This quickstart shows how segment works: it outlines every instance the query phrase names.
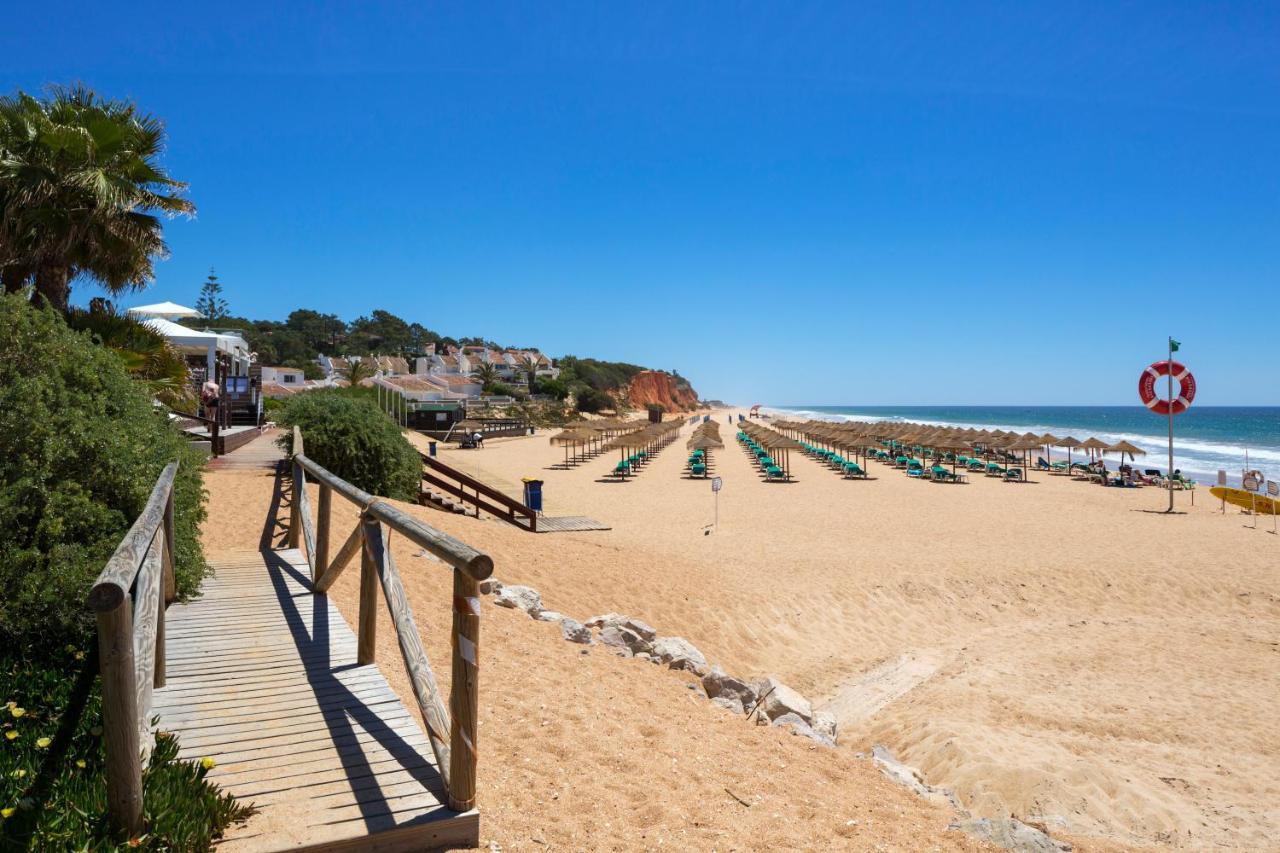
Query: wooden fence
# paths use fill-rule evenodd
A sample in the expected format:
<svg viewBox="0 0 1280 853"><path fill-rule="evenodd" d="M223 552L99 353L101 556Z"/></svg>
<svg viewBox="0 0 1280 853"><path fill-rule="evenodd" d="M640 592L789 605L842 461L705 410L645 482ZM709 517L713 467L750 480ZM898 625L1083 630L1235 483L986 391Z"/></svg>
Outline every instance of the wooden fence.
<svg viewBox="0 0 1280 853"><path fill-rule="evenodd" d="M537 513L521 502L478 480L427 455L420 454L424 468L422 476L423 481L459 499L473 508L478 518L481 509L520 528L536 532L537 527Z"/></svg>
<svg viewBox="0 0 1280 853"><path fill-rule="evenodd" d="M174 414L185 420L190 420L203 425L210 431L209 441L211 455L215 457L223 454L224 450L220 419L210 419L197 415L174 410ZM188 437L194 440L201 440L198 436L188 433Z"/></svg>
<svg viewBox="0 0 1280 853"><path fill-rule="evenodd" d="M465 812L475 806L480 601L478 583L493 573L493 559L461 542L414 519L392 505L346 482L306 457L302 433L295 426L293 436L291 518L289 530L290 547L304 547L316 594L326 592L357 553L361 555L357 656L359 665L375 663L376 609L380 585L396 631L398 643L452 809ZM384 532L384 525L444 561L453 569L452 659L450 701L447 710L418 632L407 596ZM359 522L330 560L331 497L336 493L360 508ZM318 514L313 524L306 486L309 477L319 485Z"/></svg>
<svg viewBox="0 0 1280 853"><path fill-rule="evenodd" d="M102 683L108 817L113 829L132 838L143 830L142 770L150 754L152 690L165 684L165 609L175 597L173 484L178 465L175 460L163 469L143 510L121 542L89 593L88 604L96 612L100 668Z"/></svg>

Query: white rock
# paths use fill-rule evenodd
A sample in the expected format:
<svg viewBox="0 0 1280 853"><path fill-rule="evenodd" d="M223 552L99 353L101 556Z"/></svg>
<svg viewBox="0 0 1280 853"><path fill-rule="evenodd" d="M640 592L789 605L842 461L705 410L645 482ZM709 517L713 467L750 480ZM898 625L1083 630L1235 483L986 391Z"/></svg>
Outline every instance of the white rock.
<svg viewBox="0 0 1280 853"><path fill-rule="evenodd" d="M526 586L512 585L504 585L497 593L493 603L499 606L521 610L534 617L543 610L540 594L534 589Z"/></svg>
<svg viewBox="0 0 1280 853"><path fill-rule="evenodd" d="M536 621L552 622L559 622L565 618L561 613L547 610L543 610L531 615Z"/></svg>
<svg viewBox="0 0 1280 853"><path fill-rule="evenodd" d="M656 638L656 630L643 621L632 618L624 619L622 626L630 630L647 642L653 642Z"/></svg>
<svg viewBox="0 0 1280 853"><path fill-rule="evenodd" d="M944 800L957 809L962 808L958 798L950 789L932 786L926 783L916 769L900 762L889 749L881 745L874 745L872 751L872 758L874 763L888 778L911 791L927 798Z"/></svg>
<svg viewBox="0 0 1280 853"><path fill-rule="evenodd" d="M800 694L771 675L757 682L754 686L761 699L759 709L769 720L775 720L788 713L794 713L808 725L813 719L812 704Z"/></svg>
<svg viewBox="0 0 1280 853"><path fill-rule="evenodd" d="M1057 840L1038 829L1013 818L981 818L954 822L948 828L963 831L1001 847L1021 853L1059 853L1072 850L1072 845Z"/></svg>
<svg viewBox="0 0 1280 853"><path fill-rule="evenodd" d="M772 725L789 728L793 734L806 737L822 745L834 747L834 741L813 729L808 723L797 714L789 712L773 720Z"/></svg>
<svg viewBox="0 0 1280 853"><path fill-rule="evenodd" d="M742 703L735 696L718 696L711 698L711 703L726 710L728 710L738 715L746 713Z"/></svg>
<svg viewBox="0 0 1280 853"><path fill-rule="evenodd" d="M706 671L707 663L705 658L698 649L686 640L679 637L662 637L652 643L652 654L672 669L693 671L700 674Z"/></svg>
<svg viewBox="0 0 1280 853"><path fill-rule="evenodd" d="M838 738L837 734L838 724L834 714L826 711L815 711L811 721L811 725L814 731L829 739L832 743L836 742Z"/></svg>
<svg viewBox="0 0 1280 853"><path fill-rule="evenodd" d="M720 666L716 665L703 677L702 682L706 694L711 698L728 698L737 701L739 705L749 708L754 705L758 696L753 686L742 680L727 674Z"/></svg>
<svg viewBox="0 0 1280 853"><path fill-rule="evenodd" d="M567 641L585 645L591 645L593 641L592 633L590 629L570 618L565 618L561 620L561 629L563 638Z"/></svg>
<svg viewBox="0 0 1280 853"><path fill-rule="evenodd" d="M638 635L626 628L612 625L601 630L600 641L606 645L626 649L632 654L650 651L650 644Z"/></svg>
<svg viewBox="0 0 1280 853"><path fill-rule="evenodd" d="M587 627L601 629L608 627L615 627L624 625L628 617L612 612L607 614L595 616L589 619L584 623Z"/></svg>

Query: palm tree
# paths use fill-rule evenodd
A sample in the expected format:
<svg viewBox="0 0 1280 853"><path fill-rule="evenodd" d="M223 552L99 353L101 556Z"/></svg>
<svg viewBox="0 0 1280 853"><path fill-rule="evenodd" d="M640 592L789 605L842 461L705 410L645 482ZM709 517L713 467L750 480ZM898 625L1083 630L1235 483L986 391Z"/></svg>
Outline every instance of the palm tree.
<svg viewBox="0 0 1280 853"><path fill-rule="evenodd" d="M498 373L494 364L486 361L479 364L477 368L471 372L471 376L479 381L485 390L490 389L498 380Z"/></svg>
<svg viewBox="0 0 1280 853"><path fill-rule="evenodd" d="M0 277L9 292L34 282L34 299L43 298L59 311L66 311L72 279L82 275L96 281L112 294L144 287L153 279L153 260L168 256L160 216L192 215L195 206L181 195L187 185L171 178L158 162L166 136L160 120L138 112L132 103L103 100L86 87L54 88L44 101L23 93L0 99Z"/></svg>
<svg viewBox="0 0 1280 853"><path fill-rule="evenodd" d="M520 360L520 365L527 376L527 382L530 393L534 391L537 370L539 366L539 362L537 358L531 355L525 355Z"/></svg>
<svg viewBox="0 0 1280 853"><path fill-rule="evenodd" d="M347 372L347 377L349 382L352 387L356 387L364 378L368 378L374 374L374 360L372 356L366 356L357 361L353 360L349 360L349 366Z"/></svg>

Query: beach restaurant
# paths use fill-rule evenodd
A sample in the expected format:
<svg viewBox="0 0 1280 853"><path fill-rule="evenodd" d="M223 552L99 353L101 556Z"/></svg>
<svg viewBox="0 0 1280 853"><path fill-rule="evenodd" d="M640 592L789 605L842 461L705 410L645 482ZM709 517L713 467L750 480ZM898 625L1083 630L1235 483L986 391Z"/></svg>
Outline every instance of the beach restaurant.
<svg viewBox="0 0 1280 853"><path fill-rule="evenodd" d="M145 325L164 337L174 348L183 353L195 373L203 367L203 378L213 378L225 386L227 377L248 377L252 360L248 344L240 334L233 332L202 331L186 327L174 322L176 318L201 316L197 311L171 302L128 308L128 314L137 315Z"/></svg>

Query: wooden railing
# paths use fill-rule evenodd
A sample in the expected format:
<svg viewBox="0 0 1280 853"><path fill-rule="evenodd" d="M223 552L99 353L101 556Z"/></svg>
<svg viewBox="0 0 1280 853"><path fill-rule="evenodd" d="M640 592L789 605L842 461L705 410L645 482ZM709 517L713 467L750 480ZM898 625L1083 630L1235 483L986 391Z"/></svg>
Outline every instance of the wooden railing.
<svg viewBox="0 0 1280 853"><path fill-rule="evenodd" d="M478 518L481 509L501 519L527 530L536 532L537 513L521 502L478 480L427 455L420 454L424 468L422 476L423 481L472 506Z"/></svg>
<svg viewBox="0 0 1280 853"><path fill-rule="evenodd" d="M197 415L173 410L173 414L185 419L192 420L203 424L210 432L210 447L211 455L216 457L223 454L223 443L221 435L221 424L218 419L210 419Z"/></svg>
<svg viewBox="0 0 1280 853"><path fill-rule="evenodd" d="M103 700L103 725L106 754L107 805L110 824L115 831L133 837L143 830L142 772L151 750L150 724L153 689L165 685L165 608L175 598L173 486L178 464L175 460L163 469L143 510L121 542L89 593L88 604L96 613Z"/></svg>
<svg viewBox="0 0 1280 853"><path fill-rule="evenodd" d="M394 625L401 654L452 809L463 812L475 807L478 675L480 611L479 582L493 574L493 559L452 537L431 528L379 498L369 494L324 469L305 455L302 433L295 426L293 436L291 520L289 530L290 547L304 546L315 593L324 595L355 555L361 554L357 656L359 665L375 663L377 592L381 588ZM449 711L443 700L413 617L412 611L384 531L384 525L444 561L453 568L452 666ZM331 561L329 557L332 498L334 492L360 508L360 520ZM317 521L313 524L306 487L309 476L320 486Z"/></svg>

